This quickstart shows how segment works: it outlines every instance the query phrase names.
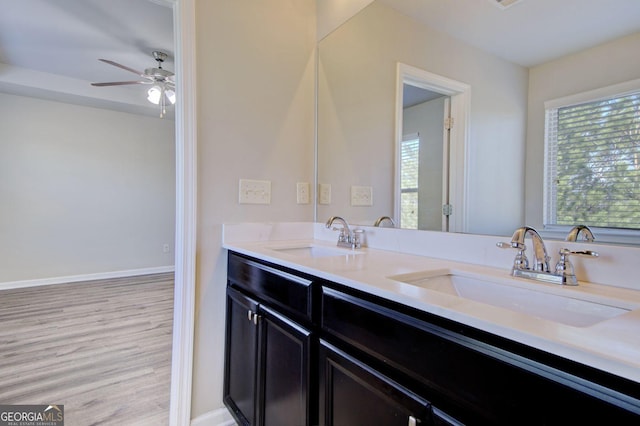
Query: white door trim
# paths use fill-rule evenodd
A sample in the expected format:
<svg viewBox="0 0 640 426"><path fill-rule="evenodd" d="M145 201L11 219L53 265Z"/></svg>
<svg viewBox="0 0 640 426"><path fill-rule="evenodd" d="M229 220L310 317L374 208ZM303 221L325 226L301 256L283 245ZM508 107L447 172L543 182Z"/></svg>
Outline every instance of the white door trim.
<svg viewBox="0 0 640 426"><path fill-rule="evenodd" d="M196 197L197 193L196 178L196 71L195 48L195 0L170 0L173 2L176 88L177 99L176 106L176 198L175 275L174 308L170 404L170 426L185 426L190 424L191 410L195 311L195 270L196 248Z"/></svg>

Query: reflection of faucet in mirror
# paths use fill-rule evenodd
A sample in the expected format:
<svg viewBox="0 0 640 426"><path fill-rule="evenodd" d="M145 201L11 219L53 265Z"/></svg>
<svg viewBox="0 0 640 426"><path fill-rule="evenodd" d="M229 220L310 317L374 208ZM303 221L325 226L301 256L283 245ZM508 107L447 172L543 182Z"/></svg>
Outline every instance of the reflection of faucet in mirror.
<svg viewBox="0 0 640 426"><path fill-rule="evenodd" d="M584 225L575 225L570 231L565 240L569 242L573 242L577 241L579 236L582 235L585 241L590 242L594 242L595 238L591 230L588 226Z"/></svg>
<svg viewBox="0 0 640 426"><path fill-rule="evenodd" d="M364 231L360 229L352 231L349 226L346 220L341 217L337 216L331 216L327 221L325 225L327 228L340 231L337 244L338 246L343 247L354 249L361 248L360 233L361 235ZM334 222L338 221L342 226L341 228L332 228Z"/></svg>
<svg viewBox="0 0 640 426"><path fill-rule="evenodd" d="M389 223L389 227L395 227L396 225L394 221L391 217L387 216L382 216L376 220L374 224L375 227L385 227L384 225L385 223Z"/></svg>

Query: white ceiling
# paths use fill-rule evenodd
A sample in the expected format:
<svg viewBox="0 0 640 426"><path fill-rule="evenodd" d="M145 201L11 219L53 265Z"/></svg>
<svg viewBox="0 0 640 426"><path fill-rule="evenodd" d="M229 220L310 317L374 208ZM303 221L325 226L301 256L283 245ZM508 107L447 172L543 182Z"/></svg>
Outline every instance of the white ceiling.
<svg viewBox="0 0 640 426"><path fill-rule="evenodd" d="M152 51L159 50L168 53L169 57L162 67L170 70L174 70L173 11L168 1L156 0L6 0L1 2L2 8L0 15L0 90L11 93L23 94L74 101L121 110L158 116L159 108L146 101L147 86L141 85L110 87L92 87L91 82L127 81L138 80L135 74L99 61L98 58L105 58L143 72L145 68L158 66L152 56Z"/></svg>
<svg viewBox="0 0 640 426"><path fill-rule="evenodd" d="M495 0L377 0L422 22L428 26L522 66L529 67L627 35L640 31L640 0L523 0L505 9L497 8Z"/></svg>
<svg viewBox="0 0 640 426"><path fill-rule="evenodd" d="M170 54L164 68L174 70L173 19L170 0L2 0L0 18L0 91L30 93L56 98L67 97L69 101L96 102L103 106L155 115L157 111L145 99L146 86L92 87L89 82L119 81L136 79L134 74L101 62L97 58L109 59L140 71L156 65L151 56L152 50L160 50ZM492 4L496 0L377 0L408 14L436 29L511 61L528 67L626 35L640 31L640 0L524 0L504 10Z"/></svg>

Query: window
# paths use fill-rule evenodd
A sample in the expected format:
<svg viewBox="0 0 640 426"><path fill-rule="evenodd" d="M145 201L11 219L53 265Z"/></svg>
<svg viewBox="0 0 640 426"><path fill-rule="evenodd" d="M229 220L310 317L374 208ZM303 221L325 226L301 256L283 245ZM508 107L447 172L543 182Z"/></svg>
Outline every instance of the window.
<svg viewBox="0 0 640 426"><path fill-rule="evenodd" d="M604 90L546 103L545 226L582 224L594 227L640 230L640 82L635 81L635 90L601 96Z"/></svg>
<svg viewBox="0 0 640 426"><path fill-rule="evenodd" d="M401 146L401 179L400 188L401 192L400 209L400 223L402 228L414 229L418 229L418 182L419 160L419 152L420 140L418 134L412 134L404 137Z"/></svg>

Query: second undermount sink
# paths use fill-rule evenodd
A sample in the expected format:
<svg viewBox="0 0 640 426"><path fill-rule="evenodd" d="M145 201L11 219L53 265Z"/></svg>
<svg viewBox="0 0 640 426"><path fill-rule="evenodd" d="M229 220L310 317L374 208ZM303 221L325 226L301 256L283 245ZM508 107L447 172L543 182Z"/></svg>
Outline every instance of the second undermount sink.
<svg viewBox="0 0 640 426"><path fill-rule="evenodd" d="M511 310L567 325L578 327L587 327L631 311L627 307L604 304L572 297L575 293L568 296L532 290L511 285L492 282L490 278L462 274L451 270L438 270L392 276L387 278L397 281L457 297Z"/></svg>
<svg viewBox="0 0 640 426"><path fill-rule="evenodd" d="M271 247L271 249L281 253L289 254L302 257L316 258L318 257L341 256L348 256L360 254L361 252L343 248L322 246L321 245L307 244L302 245L275 247Z"/></svg>

